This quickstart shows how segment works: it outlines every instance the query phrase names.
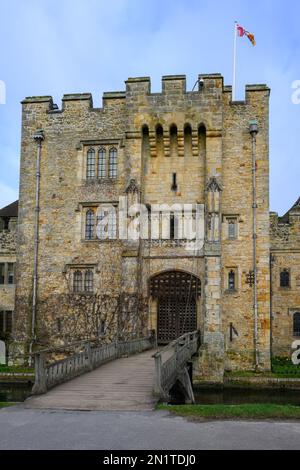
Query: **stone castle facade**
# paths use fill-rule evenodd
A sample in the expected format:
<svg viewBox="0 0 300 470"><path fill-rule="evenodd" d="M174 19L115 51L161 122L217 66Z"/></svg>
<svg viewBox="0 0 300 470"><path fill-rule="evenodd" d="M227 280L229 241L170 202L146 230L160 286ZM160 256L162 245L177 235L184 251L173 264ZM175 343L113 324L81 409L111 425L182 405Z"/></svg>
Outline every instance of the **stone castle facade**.
<svg viewBox="0 0 300 470"><path fill-rule="evenodd" d="M7 344L11 338L13 319L13 314L15 307L15 275L16 253L17 224L18 210L18 203L16 202L0 210L0 341ZM6 362L6 355L8 355L8 351L5 347L6 354L0 354L0 364Z"/></svg>
<svg viewBox="0 0 300 470"><path fill-rule="evenodd" d="M217 382L225 370L252 369L270 370L270 354L289 355L297 330L297 320L300 310L300 273L299 269L300 243L300 209L298 203L283 220L269 213L269 89L266 85L247 85L245 102L231 102L231 87L225 87L221 74L199 76L197 91L187 92L185 76L163 76L162 93L151 93L150 78L127 79L125 92L104 93L102 109L94 108L91 94L64 95L62 109L55 106L51 97L30 97L23 100L20 194L16 281L16 306L14 320L14 346L20 353L35 347L64 344L78 340L101 337L111 339L145 335L154 330L160 343L166 343L186 332L197 329L201 330L201 348L195 364L195 374ZM122 227L119 216L124 210L125 201L129 208L140 203L146 208L145 219L152 219L145 239L120 236L127 226L141 219L141 209L129 213ZM188 221L196 228L200 243L193 246L179 228ZM172 207L168 214L156 205L162 204ZM180 212L181 205L188 205L188 211Z"/></svg>

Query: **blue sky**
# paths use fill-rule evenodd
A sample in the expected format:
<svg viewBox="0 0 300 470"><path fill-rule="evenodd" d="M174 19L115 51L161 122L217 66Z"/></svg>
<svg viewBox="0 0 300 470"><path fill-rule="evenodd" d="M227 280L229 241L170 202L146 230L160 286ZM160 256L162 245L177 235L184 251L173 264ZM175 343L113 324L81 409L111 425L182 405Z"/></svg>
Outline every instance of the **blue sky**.
<svg viewBox="0 0 300 470"><path fill-rule="evenodd" d="M198 73L220 72L224 75L226 84L232 84L233 24L235 19L248 30L255 33L258 47L253 48L246 38L240 39L238 45L238 76L239 84L238 97L243 98L245 83L266 83L272 88L270 122L271 209L283 214L300 197L298 141L300 137L300 105L293 104L291 99L293 82L300 79L300 31L299 27L300 3L288 0L230 0L226 2L218 0L81 0L0 0L0 79L6 83L6 105L0 105L0 208L18 197L21 101L27 95L52 95L60 105L63 93L82 92L93 92L94 106L100 107L102 92L124 89L124 81L130 76L151 76L153 92L161 91L161 75L174 74L187 74L188 89L192 89Z"/></svg>

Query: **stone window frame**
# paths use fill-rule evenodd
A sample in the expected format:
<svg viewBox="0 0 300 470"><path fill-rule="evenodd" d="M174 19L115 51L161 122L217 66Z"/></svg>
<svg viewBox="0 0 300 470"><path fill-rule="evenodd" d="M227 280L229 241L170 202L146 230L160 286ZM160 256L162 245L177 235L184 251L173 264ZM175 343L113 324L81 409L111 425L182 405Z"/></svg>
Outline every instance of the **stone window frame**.
<svg viewBox="0 0 300 470"><path fill-rule="evenodd" d="M280 267L279 272L279 289L282 290L290 290L292 286L292 273L291 268L286 268ZM282 278L281 277L283 273L288 273L289 277L289 285L285 286L282 286L281 283Z"/></svg>
<svg viewBox="0 0 300 470"><path fill-rule="evenodd" d="M92 240L94 239L95 225L95 211L91 209L89 209L86 211L85 218L85 239L88 240Z"/></svg>
<svg viewBox="0 0 300 470"><path fill-rule="evenodd" d="M239 240L240 230L240 216L236 214L232 214L234 215L224 215L223 218L223 223L227 224L226 225L226 240L230 242L230 241L234 241ZM235 232L235 236L233 237L230 236L230 223L234 221L235 223L235 228L236 226Z"/></svg>
<svg viewBox="0 0 300 470"><path fill-rule="evenodd" d="M3 275L0 275L0 287L5 286L15 287L15 270L16 262L12 261L1 261L0 264L0 273L3 265L4 266ZM10 282L11 276L12 275L13 282ZM12 265L12 270L10 270L10 265ZM3 283L2 281L3 278Z"/></svg>
<svg viewBox="0 0 300 470"><path fill-rule="evenodd" d="M87 293L93 293L94 291L94 271L90 268L89 268L85 270L84 275L84 292Z"/></svg>
<svg viewBox="0 0 300 470"><path fill-rule="evenodd" d="M107 176L107 151L105 147L103 146L99 148L98 152L97 171L97 178L100 179L105 179Z"/></svg>
<svg viewBox="0 0 300 470"><path fill-rule="evenodd" d="M119 155L120 143L117 141L106 141L94 143L83 143L84 167L84 180L87 182L115 182L118 180L119 172ZM93 152L94 160L92 167L93 167L93 171L89 170L88 163L89 153ZM105 165L100 164L101 152L105 159ZM103 175L103 169L104 167L105 175Z"/></svg>
<svg viewBox="0 0 300 470"><path fill-rule="evenodd" d="M108 178L111 180L117 180L118 176L118 149L114 146L109 149L108 156Z"/></svg>
<svg viewBox="0 0 300 470"><path fill-rule="evenodd" d="M96 264L91 264L87 265L66 265L64 272L70 274L69 282L70 290L73 295L93 295L95 292L95 281L96 273L98 272ZM81 289L75 289L75 274L80 272L81 278ZM88 280L87 277L88 273L92 273L92 275Z"/></svg>
<svg viewBox="0 0 300 470"><path fill-rule="evenodd" d="M153 213L149 212L150 239L160 241L195 241L195 239L188 240L184 235L185 222L185 218L192 220L193 225L196 224L197 213L195 209L184 212L174 210L169 212L161 211ZM152 238L151 221L151 217L156 218L156 222L159 229L159 238Z"/></svg>
<svg viewBox="0 0 300 470"><path fill-rule="evenodd" d="M239 290L239 268L235 266L236 267L232 266L231 267L227 267L225 268L224 279L224 292L228 294L236 294ZM229 286L229 281L230 283L229 277L230 273L232 273L233 271L235 278L235 286L232 290Z"/></svg>
<svg viewBox="0 0 300 470"><path fill-rule="evenodd" d="M291 324L291 336L294 338L299 339L300 337L300 332L299 335L297 335L293 334L295 333L294 327L295 325L294 320L295 314L300 314L300 305L299 308L290 308L289 311L289 315L291 318L292 319Z"/></svg>
<svg viewBox="0 0 300 470"><path fill-rule="evenodd" d="M72 292L78 294L83 292L84 290L83 285L84 287L83 280L83 273L82 271L78 269L74 269L72 273Z"/></svg>
<svg viewBox="0 0 300 470"><path fill-rule="evenodd" d="M298 338L300 338L300 309L296 312L294 312L293 317L293 337ZM297 321L296 318L296 314L297 316ZM296 329L297 326L297 331Z"/></svg>
<svg viewBox="0 0 300 470"><path fill-rule="evenodd" d="M96 156L96 152L94 148L91 147L87 149L86 156L86 180L94 180L96 176L96 171L97 167L96 163L97 159Z"/></svg>
<svg viewBox="0 0 300 470"><path fill-rule="evenodd" d="M12 334L12 328L14 315L14 311L5 309L5 310L0 308L0 333L5 334ZM10 324L10 328L8 330L7 326L8 322ZM10 316L10 318L8 321L8 317Z"/></svg>
<svg viewBox="0 0 300 470"><path fill-rule="evenodd" d="M105 202L93 203L83 203L79 204L79 209L82 213L82 242L87 243L93 243L114 242L118 240L119 234L119 218L118 216L119 202L109 202ZM97 237L98 212L102 207L105 211L105 208L111 208L112 205L116 212L116 217L114 225L113 230L114 237L102 238ZM92 237L87 237L88 233L86 224L88 215L92 210L94 214L93 235Z"/></svg>

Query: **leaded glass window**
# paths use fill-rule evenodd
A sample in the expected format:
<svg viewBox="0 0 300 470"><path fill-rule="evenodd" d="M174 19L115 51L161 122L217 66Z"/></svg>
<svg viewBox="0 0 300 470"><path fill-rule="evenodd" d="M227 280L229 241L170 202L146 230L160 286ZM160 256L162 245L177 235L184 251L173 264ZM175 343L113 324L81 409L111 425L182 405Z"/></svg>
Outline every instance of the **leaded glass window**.
<svg viewBox="0 0 300 470"><path fill-rule="evenodd" d="M81 293L83 290L83 285L82 272L78 270L74 272L73 279L73 291L76 293Z"/></svg>
<svg viewBox="0 0 300 470"><path fill-rule="evenodd" d="M232 270L231 270L228 275L228 289L232 291L235 290L236 286L236 275L234 271Z"/></svg>
<svg viewBox="0 0 300 470"><path fill-rule="evenodd" d="M0 283L1 285L5 284L5 265L4 263L0 263Z"/></svg>
<svg viewBox="0 0 300 470"><path fill-rule="evenodd" d="M95 159L96 161L95 154L95 150L93 149L89 149L87 155L87 179L91 179L95 178Z"/></svg>
<svg viewBox="0 0 300 470"><path fill-rule="evenodd" d="M109 178L116 179L117 177L117 171L118 161L117 154L117 150L116 148L112 148L109 153Z"/></svg>
<svg viewBox="0 0 300 470"><path fill-rule="evenodd" d="M280 287L290 287L290 274L289 270L285 269L280 274Z"/></svg>
<svg viewBox="0 0 300 470"><path fill-rule="evenodd" d="M237 237L237 220L235 219L228 219L228 238L232 240L236 239Z"/></svg>
<svg viewBox="0 0 300 470"><path fill-rule="evenodd" d="M85 236L86 240L92 240L94 237L94 212L93 210L89 210L86 214L86 225Z"/></svg>
<svg viewBox="0 0 300 470"><path fill-rule="evenodd" d="M102 147L99 151L98 156L98 178L103 179L106 177L106 150L103 148Z"/></svg>
<svg viewBox="0 0 300 470"><path fill-rule="evenodd" d="M296 312L293 317L293 335L296 337L300 337L300 312Z"/></svg>
<svg viewBox="0 0 300 470"><path fill-rule="evenodd" d="M85 272L85 292L93 292L93 271L91 270L89 270Z"/></svg>
<svg viewBox="0 0 300 470"><path fill-rule="evenodd" d="M12 326L13 312L11 311L0 311L0 333L12 334Z"/></svg>
<svg viewBox="0 0 300 470"><path fill-rule="evenodd" d="M14 285L14 264L12 263L8 263L8 284L10 285Z"/></svg>

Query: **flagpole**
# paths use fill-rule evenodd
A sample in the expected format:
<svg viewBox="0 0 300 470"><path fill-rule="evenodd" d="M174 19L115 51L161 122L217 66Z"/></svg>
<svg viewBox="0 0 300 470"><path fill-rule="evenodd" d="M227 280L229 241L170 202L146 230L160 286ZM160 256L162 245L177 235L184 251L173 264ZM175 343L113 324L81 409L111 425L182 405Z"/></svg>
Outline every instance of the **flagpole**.
<svg viewBox="0 0 300 470"><path fill-rule="evenodd" d="M237 25L238 25L237 21L235 21L234 28L234 48L233 67L233 77L232 96L232 101L233 103L236 99L236 71L237 53Z"/></svg>

